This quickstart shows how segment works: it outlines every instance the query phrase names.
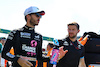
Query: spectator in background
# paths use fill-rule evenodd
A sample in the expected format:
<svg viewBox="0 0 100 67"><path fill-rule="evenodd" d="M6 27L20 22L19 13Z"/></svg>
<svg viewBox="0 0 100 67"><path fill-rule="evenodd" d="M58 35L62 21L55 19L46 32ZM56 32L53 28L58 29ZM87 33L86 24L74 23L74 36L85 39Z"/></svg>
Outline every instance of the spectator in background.
<svg viewBox="0 0 100 67"><path fill-rule="evenodd" d="M6 41L6 38L5 37L1 37L0 39L0 43L2 43L3 47Z"/></svg>
<svg viewBox="0 0 100 67"><path fill-rule="evenodd" d="M48 50L47 56L50 56L52 52L53 47L54 47L53 43L48 43L47 48L47 52ZM43 67L51 67L51 64L48 62L43 62Z"/></svg>
<svg viewBox="0 0 100 67"><path fill-rule="evenodd" d="M5 63L5 59L1 58L1 53L4 45L6 41L6 38L4 37L0 37L0 66L3 67L4 67Z"/></svg>
<svg viewBox="0 0 100 67"><path fill-rule="evenodd" d="M53 43L48 43L47 48L48 54L46 55L50 56L50 54L54 46Z"/></svg>

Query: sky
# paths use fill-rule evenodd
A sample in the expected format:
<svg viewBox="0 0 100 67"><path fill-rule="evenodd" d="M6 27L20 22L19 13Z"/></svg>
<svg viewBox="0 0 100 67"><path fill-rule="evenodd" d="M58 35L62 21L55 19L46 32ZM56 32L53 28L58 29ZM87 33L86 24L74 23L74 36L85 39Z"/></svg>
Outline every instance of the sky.
<svg viewBox="0 0 100 67"><path fill-rule="evenodd" d="M80 27L80 31L78 35L78 36L82 36L84 32L91 32L89 31L95 32L99 34L100 32L100 1L98 0L0 0L0 28L10 30L17 29L23 27L26 23L24 17L24 13L25 9L31 6L37 6L40 10L44 10L45 11L45 15L41 18L39 25L35 27L35 29L36 31L44 36L51 37L59 39L64 38L67 34L67 24L72 22L76 22L79 23ZM7 34L4 34L0 33L0 37L4 36L7 37Z"/></svg>

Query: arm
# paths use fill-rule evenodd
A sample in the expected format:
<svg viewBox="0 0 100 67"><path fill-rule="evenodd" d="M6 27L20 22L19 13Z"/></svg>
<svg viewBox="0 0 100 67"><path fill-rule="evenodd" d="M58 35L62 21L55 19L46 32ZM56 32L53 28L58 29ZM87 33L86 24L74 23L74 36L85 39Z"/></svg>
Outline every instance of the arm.
<svg viewBox="0 0 100 67"><path fill-rule="evenodd" d="M69 51L67 50L64 51L63 48L65 48L63 46L59 48L59 56L58 60L59 60L65 56L65 54Z"/></svg>
<svg viewBox="0 0 100 67"><path fill-rule="evenodd" d="M3 49L2 53L2 57L7 60L10 61L14 62L12 63L17 63L21 66L24 67L33 66L31 62L30 64L30 62L26 60L16 56L17 55L13 55L9 52L11 48L15 45L15 42L17 37L15 36L18 36L17 31L12 31L9 35Z"/></svg>
<svg viewBox="0 0 100 67"><path fill-rule="evenodd" d="M37 60L41 60L42 56L42 36L40 36L40 40L37 44L36 50Z"/></svg>
<svg viewBox="0 0 100 67"><path fill-rule="evenodd" d="M9 35L3 49L2 53L2 57L7 60L9 61L13 61L17 59L18 58L14 56L16 55L13 55L9 52L12 47L13 47L15 36L16 31L12 31Z"/></svg>
<svg viewBox="0 0 100 67"><path fill-rule="evenodd" d="M80 58L79 65L78 67L86 67L85 63L84 58Z"/></svg>

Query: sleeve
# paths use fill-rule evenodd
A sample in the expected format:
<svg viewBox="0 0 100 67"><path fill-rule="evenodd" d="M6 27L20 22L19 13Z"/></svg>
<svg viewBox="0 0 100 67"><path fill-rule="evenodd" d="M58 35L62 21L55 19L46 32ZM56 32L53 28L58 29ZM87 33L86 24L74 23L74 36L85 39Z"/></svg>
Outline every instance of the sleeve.
<svg viewBox="0 0 100 67"><path fill-rule="evenodd" d="M9 52L12 47L13 47L16 36L14 35L16 35L16 31L15 30L11 32L9 33L11 34L9 34L6 42L4 46L3 50L1 54L2 58L3 58L9 61L14 61L14 62L18 60L18 57L14 56L16 55L13 55Z"/></svg>
<svg viewBox="0 0 100 67"><path fill-rule="evenodd" d="M85 50L83 46L82 49L82 53L80 57L80 59L84 58Z"/></svg>
<svg viewBox="0 0 100 67"><path fill-rule="evenodd" d="M62 40L58 40L60 48L62 45L63 47L63 41Z"/></svg>
<svg viewBox="0 0 100 67"><path fill-rule="evenodd" d="M41 60L42 56L42 36L40 34L40 41L38 43L36 51L37 55L37 60Z"/></svg>

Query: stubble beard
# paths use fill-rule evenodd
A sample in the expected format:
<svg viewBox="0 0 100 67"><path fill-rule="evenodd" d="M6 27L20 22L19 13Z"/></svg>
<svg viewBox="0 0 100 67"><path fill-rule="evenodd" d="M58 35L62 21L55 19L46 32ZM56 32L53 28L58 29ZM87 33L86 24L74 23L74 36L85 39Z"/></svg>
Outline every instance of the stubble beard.
<svg viewBox="0 0 100 67"><path fill-rule="evenodd" d="M30 25L35 26L35 23L34 25L35 21L31 18L30 23Z"/></svg>
<svg viewBox="0 0 100 67"><path fill-rule="evenodd" d="M73 39L77 36L76 35L71 37L69 35L69 38Z"/></svg>
<svg viewBox="0 0 100 67"><path fill-rule="evenodd" d="M77 34L75 35L71 36L73 37L70 36L68 37L72 39L76 38Z"/></svg>
<svg viewBox="0 0 100 67"><path fill-rule="evenodd" d="M35 26L35 24L34 23L30 21L30 25Z"/></svg>

